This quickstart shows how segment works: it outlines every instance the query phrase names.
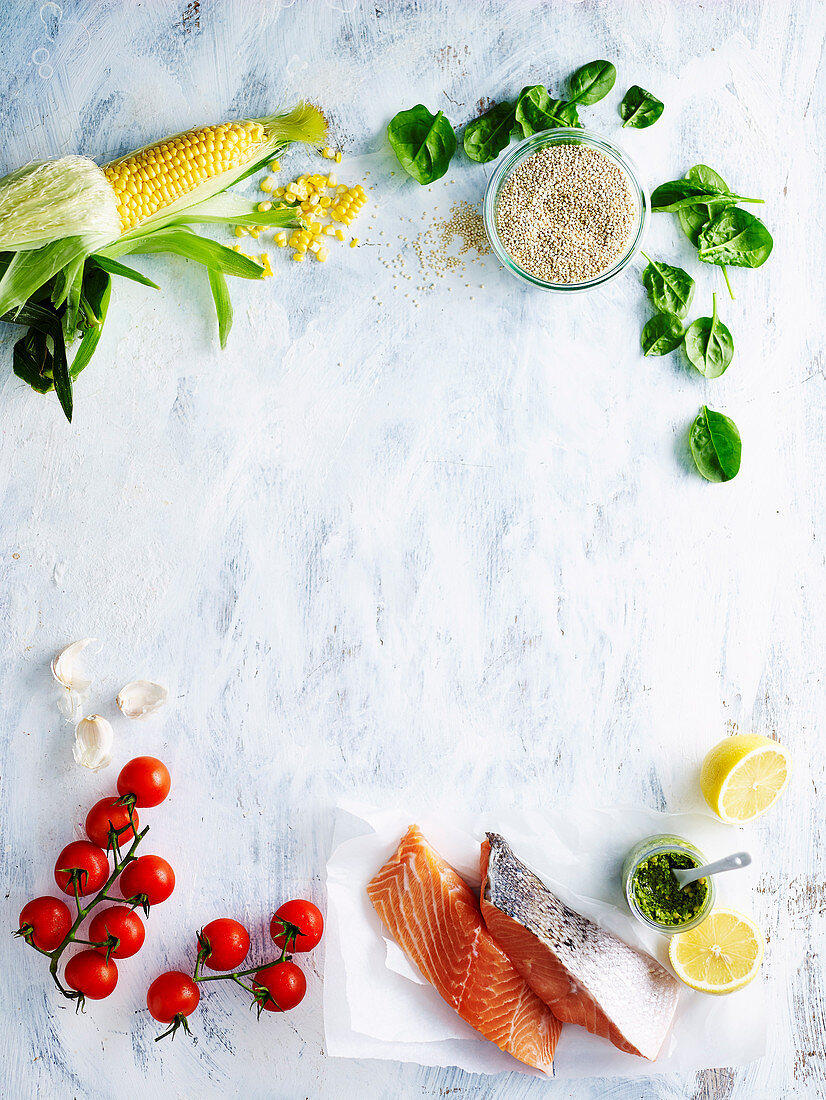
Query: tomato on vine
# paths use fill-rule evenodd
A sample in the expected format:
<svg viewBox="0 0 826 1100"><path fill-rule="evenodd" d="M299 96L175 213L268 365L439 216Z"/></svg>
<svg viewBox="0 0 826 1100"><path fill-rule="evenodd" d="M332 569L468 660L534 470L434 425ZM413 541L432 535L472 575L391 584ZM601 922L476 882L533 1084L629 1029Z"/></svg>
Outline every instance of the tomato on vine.
<svg viewBox="0 0 826 1100"><path fill-rule="evenodd" d="M77 882L78 892L81 896L96 893L102 888L110 874L109 862L105 851L89 841L76 841L67 845L61 852L56 861L54 873L56 883L65 893L73 895L75 891L74 882Z"/></svg>
<svg viewBox="0 0 826 1100"><path fill-rule="evenodd" d="M95 948L96 951L109 957L119 959L131 957L139 951L145 941L145 928L139 916L131 909L126 906L113 906L96 914L90 923L88 937L91 941L102 945ZM115 946L105 943L111 935L118 941Z"/></svg>
<svg viewBox="0 0 826 1100"><path fill-rule="evenodd" d="M216 971L232 971L241 965L248 953L250 945L250 937L246 928L239 922L231 918L219 918L210 922L197 934L198 950L204 966Z"/></svg>
<svg viewBox="0 0 826 1100"><path fill-rule="evenodd" d="M153 981L147 992L147 1006L150 1013L158 1022L172 1025L168 1030L157 1036L156 1041L168 1035L173 1037L179 1026L183 1026L185 1031L189 1031L187 1019L198 1005L200 998L200 989L190 976L180 971L170 971L161 975Z"/></svg>
<svg viewBox="0 0 826 1100"><path fill-rule="evenodd" d="M158 806L168 796L171 785L170 773L164 764L156 758L147 756L132 759L122 769L117 778L117 790L122 798L131 797L135 805L142 808Z"/></svg>
<svg viewBox="0 0 826 1100"><path fill-rule="evenodd" d="M60 945L70 930L72 923L71 913L68 907L62 900L48 896L42 896L29 901L23 908L20 914L18 930L16 934L26 939L41 951L50 952Z"/></svg>
<svg viewBox="0 0 826 1100"><path fill-rule="evenodd" d="M312 902L300 899L294 899L282 905L273 916L270 925L270 933L275 944L283 950L297 953L310 951L319 943L322 937L324 924L321 912Z"/></svg>
<svg viewBox="0 0 826 1100"><path fill-rule="evenodd" d="M119 884L122 896L126 899L140 898L140 903L147 905L159 904L169 898L175 886L175 876L173 868L165 859L156 855L143 855L127 864L120 877Z"/></svg>
<svg viewBox="0 0 826 1100"><path fill-rule="evenodd" d="M253 988L260 1014L261 1008L272 1012L292 1010L301 1002L306 992L306 979L300 968L292 962L284 961L257 971L253 979Z"/></svg>
<svg viewBox="0 0 826 1100"><path fill-rule="evenodd" d="M95 950L84 950L70 958L65 969L64 978L68 986L81 994L81 998L96 1000L108 997L115 989L118 979L118 969L114 962L106 959Z"/></svg>
<svg viewBox="0 0 826 1100"><path fill-rule="evenodd" d="M119 846L132 841L139 827L139 817L136 810L132 809L132 823L130 823L129 808L120 802L119 797L111 796L101 800L94 805L87 815L85 822L86 835L92 843L106 850L110 848L110 830L114 830L118 835L117 840Z"/></svg>

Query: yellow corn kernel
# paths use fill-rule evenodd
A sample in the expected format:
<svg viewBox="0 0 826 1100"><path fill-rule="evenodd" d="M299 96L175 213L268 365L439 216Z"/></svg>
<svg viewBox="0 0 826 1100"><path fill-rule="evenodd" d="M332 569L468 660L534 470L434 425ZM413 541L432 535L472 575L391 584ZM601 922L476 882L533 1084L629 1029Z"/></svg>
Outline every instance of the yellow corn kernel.
<svg viewBox="0 0 826 1100"><path fill-rule="evenodd" d="M319 205L326 210L332 203L332 197L326 196L321 197L319 201Z"/></svg>
<svg viewBox="0 0 826 1100"><path fill-rule="evenodd" d="M339 149L339 151L336 151L334 158L336 162L336 163L340 163L342 160L342 153Z"/></svg>
<svg viewBox="0 0 826 1100"><path fill-rule="evenodd" d="M312 194L308 200L310 206L313 207L319 205L319 196L316 194Z"/></svg>
<svg viewBox="0 0 826 1100"><path fill-rule="evenodd" d="M303 201L300 205L301 210L306 213L310 212L312 208L308 201Z"/></svg>
<svg viewBox="0 0 826 1100"><path fill-rule="evenodd" d="M336 174L332 173L327 176L327 183L329 186L333 186L337 185L337 179Z"/></svg>
<svg viewBox="0 0 826 1100"><path fill-rule="evenodd" d="M295 262L299 262L305 260L305 253L303 252L295 251L292 256L292 260Z"/></svg>
<svg viewBox="0 0 826 1100"><path fill-rule="evenodd" d="M285 197L285 187L278 187L273 190L274 197L281 198Z"/></svg>
<svg viewBox="0 0 826 1100"><path fill-rule="evenodd" d="M235 243L237 244L232 245L232 250L236 252L240 252L241 248L240 244Z"/></svg>
<svg viewBox="0 0 826 1100"><path fill-rule="evenodd" d="M353 237L350 242L350 248L354 248L358 246L360 242L360 239L356 237Z"/></svg>
<svg viewBox="0 0 826 1100"><path fill-rule="evenodd" d="M248 230L244 227L239 225L235 227L235 233L236 237L242 237L248 235Z"/></svg>
<svg viewBox="0 0 826 1100"><path fill-rule="evenodd" d="M272 201L265 201L257 204L257 210L260 212L264 212L269 211L272 207Z"/></svg>
<svg viewBox="0 0 826 1100"><path fill-rule="evenodd" d="M322 232L326 235L331 236L335 234L335 230L333 225L327 225L323 227Z"/></svg>
<svg viewBox="0 0 826 1100"><path fill-rule="evenodd" d="M250 230L250 236L255 239L259 238L260 232L257 227Z"/></svg>
<svg viewBox="0 0 826 1100"><path fill-rule="evenodd" d="M320 233L322 227L320 223L316 221L309 222L310 231L315 234Z"/></svg>
<svg viewBox="0 0 826 1100"><path fill-rule="evenodd" d="M276 158L270 165L270 172L275 173L280 171L281 167L280 163Z"/></svg>
<svg viewBox="0 0 826 1100"><path fill-rule="evenodd" d="M345 235L342 229L336 229L335 232L335 236L338 240L343 241L345 240Z"/></svg>
<svg viewBox="0 0 826 1100"><path fill-rule="evenodd" d="M348 226L352 223L353 217L349 214L345 214L341 219L344 224Z"/></svg>
<svg viewBox="0 0 826 1100"><path fill-rule="evenodd" d="M338 194L342 194L346 192L347 190L346 186L342 185L337 185L336 188L336 193Z"/></svg>
<svg viewBox="0 0 826 1100"><path fill-rule="evenodd" d="M260 189L265 192L272 192L277 182L270 176L266 176L260 183Z"/></svg>
<svg viewBox="0 0 826 1100"><path fill-rule="evenodd" d="M366 194L364 188L361 184L355 186L355 190L362 198L366 198Z"/></svg>
<svg viewBox="0 0 826 1100"><path fill-rule="evenodd" d="M327 146L322 149L322 156L327 159L333 159L334 155L334 152L332 148Z"/></svg>
<svg viewBox="0 0 826 1100"><path fill-rule="evenodd" d="M286 188L286 192L291 195L297 195L298 189L295 183L291 181Z"/></svg>
<svg viewBox="0 0 826 1100"><path fill-rule="evenodd" d="M328 249L322 247L317 250L316 257L319 262L325 262L327 259L329 254Z"/></svg>
<svg viewBox="0 0 826 1100"><path fill-rule="evenodd" d="M309 245L309 251L316 253L319 251L320 245L317 240L313 240Z"/></svg>

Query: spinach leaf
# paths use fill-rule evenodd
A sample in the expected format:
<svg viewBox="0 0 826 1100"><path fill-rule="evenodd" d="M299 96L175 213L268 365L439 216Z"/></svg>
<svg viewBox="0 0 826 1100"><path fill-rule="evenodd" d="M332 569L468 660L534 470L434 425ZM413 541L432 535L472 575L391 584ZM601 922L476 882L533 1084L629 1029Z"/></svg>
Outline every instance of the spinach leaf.
<svg viewBox="0 0 826 1100"><path fill-rule="evenodd" d="M721 176L705 164L698 164L693 166L686 172L685 179L704 185L720 192L725 192L729 191L728 186Z"/></svg>
<svg viewBox="0 0 826 1100"><path fill-rule="evenodd" d="M720 206L711 207L707 204L699 204L694 206L682 207L676 211L682 230L696 249L698 246L699 235L720 211ZM687 172L685 178L705 185L722 192L729 192L728 186L721 176L707 165L699 164L691 167ZM722 264L722 269L730 297L735 298L730 284L726 267Z"/></svg>
<svg viewBox="0 0 826 1100"><path fill-rule="evenodd" d="M620 105L620 114L623 120L623 128L630 126L634 128L646 128L654 124L662 115L664 108L663 102L641 87L636 85L629 88Z"/></svg>
<svg viewBox="0 0 826 1100"><path fill-rule="evenodd" d="M749 198L726 191L721 191L711 185L688 179L681 179L661 185L652 192L652 209L659 212L676 212L684 208L699 205L704 205L714 209L716 214L721 209L739 202L763 203L763 199Z"/></svg>
<svg viewBox="0 0 826 1100"><path fill-rule="evenodd" d="M591 105L603 99L613 88L616 78L616 68L612 63L602 60L597 60L584 65L575 72L570 79L570 102Z"/></svg>
<svg viewBox="0 0 826 1100"><path fill-rule="evenodd" d="M522 134L525 138L544 130L562 127L581 127L575 104L551 98L546 88L541 85L524 87L520 93L515 112L516 123L521 127Z"/></svg>
<svg viewBox="0 0 826 1100"><path fill-rule="evenodd" d="M399 112L391 119L387 129L388 140L404 170L422 185L427 185L444 175L455 152L457 143L455 133L445 115L440 111L434 115L421 103L410 109Z"/></svg>
<svg viewBox="0 0 826 1100"><path fill-rule="evenodd" d="M735 424L729 417L703 406L691 427L689 434L689 446L696 468L705 479L712 482L724 482L732 480L739 472L741 461L741 437Z"/></svg>
<svg viewBox="0 0 826 1100"><path fill-rule="evenodd" d="M509 145L515 121L515 105L507 102L502 102L495 105L484 114L468 123L464 131L463 142L464 152L472 160L483 164L494 159Z"/></svg>
<svg viewBox="0 0 826 1100"><path fill-rule="evenodd" d="M704 204L678 208L677 214L680 225L685 235L696 249L700 232L709 224L712 219L710 208Z"/></svg>
<svg viewBox="0 0 826 1100"><path fill-rule="evenodd" d="M684 334L684 328L680 318L670 313L659 313L646 323L642 331L641 343L645 356L654 355L660 356L672 352L683 342Z"/></svg>
<svg viewBox="0 0 826 1100"><path fill-rule="evenodd" d="M648 264L642 275L642 281L647 291L649 299L656 310L661 313L670 313L680 318L685 318L695 292L695 283L689 274L681 268L655 261L642 252Z"/></svg>
<svg viewBox="0 0 826 1100"><path fill-rule="evenodd" d="M703 262L716 264L754 268L761 266L768 258L773 248L773 238L763 222L746 211L733 206L725 209L701 231L698 237L698 258Z"/></svg>
<svg viewBox="0 0 826 1100"><path fill-rule="evenodd" d="M713 314L711 318L707 317L698 318L688 328L685 335L685 349L688 359L697 370L707 378L716 378L723 374L733 360L734 348L733 339L729 330L718 318L716 300L716 294L713 294Z"/></svg>

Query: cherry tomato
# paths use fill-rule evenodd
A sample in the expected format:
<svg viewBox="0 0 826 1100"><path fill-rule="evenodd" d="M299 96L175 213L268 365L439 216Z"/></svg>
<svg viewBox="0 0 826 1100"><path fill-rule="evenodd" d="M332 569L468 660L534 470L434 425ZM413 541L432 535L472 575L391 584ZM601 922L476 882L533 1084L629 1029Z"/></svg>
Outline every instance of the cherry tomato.
<svg viewBox="0 0 826 1100"><path fill-rule="evenodd" d="M263 1003L263 1008L269 1011L287 1011L297 1006L304 997L306 990L306 979L300 968L292 962L283 962L258 971L253 977L253 988L268 990L269 995Z"/></svg>
<svg viewBox="0 0 826 1100"><path fill-rule="evenodd" d="M114 906L97 913L91 921L88 932L88 939L94 942L103 943L111 933L119 940L119 945L110 952L110 958L128 958L137 953L143 945L145 937L145 929L139 915L126 906ZM107 950L106 945L93 949L105 955Z"/></svg>
<svg viewBox="0 0 826 1100"><path fill-rule="evenodd" d="M286 944L288 952L304 952L312 950L319 943L322 936L324 924L321 911L310 901L296 899L287 902L278 909L272 918L270 925L270 933L274 942L283 950ZM294 925L300 929L293 945L292 937L283 927L282 920Z"/></svg>
<svg viewBox="0 0 826 1100"><path fill-rule="evenodd" d="M95 950L84 950L70 958L65 969L64 980L69 987L81 993L86 997L93 1000L104 999L112 993L118 981L118 970L116 964L112 961L107 962L104 957Z"/></svg>
<svg viewBox="0 0 826 1100"><path fill-rule="evenodd" d="M117 780L117 789L120 795L134 795L137 807L151 807L159 805L169 794L171 783L170 773L164 764L155 757L144 756L133 759L122 768Z"/></svg>
<svg viewBox="0 0 826 1100"><path fill-rule="evenodd" d="M135 829L139 828L139 818L136 810L132 809L132 816L135 828L130 826L129 811L125 805L118 805L118 798L113 796L100 800L88 813L85 823L85 831L91 842L104 849L109 849L109 837L110 825L117 830L125 829L118 837L119 845L129 844L135 836Z"/></svg>
<svg viewBox="0 0 826 1100"><path fill-rule="evenodd" d="M198 1005L200 998L200 990L190 976L180 971L170 971L161 975L153 981L147 992L147 1006L150 1013L160 1023L171 1023L177 1016L188 1017Z"/></svg>
<svg viewBox="0 0 826 1100"><path fill-rule="evenodd" d="M154 855L144 855L127 864L120 877L119 884L122 896L127 899L143 894L150 905L158 904L169 898L175 886L175 874L169 863L161 857Z"/></svg>
<svg viewBox="0 0 826 1100"><path fill-rule="evenodd" d="M218 918L208 923L202 930L199 936L199 950L203 947L209 947L209 953L204 956L203 962L209 969L217 971L232 971L238 968L246 957L250 946L250 936L245 927L236 920L229 918Z"/></svg>
<svg viewBox="0 0 826 1100"><path fill-rule="evenodd" d="M26 904L20 913L19 924L20 930L31 929L30 937L35 946L44 951L52 951L63 941L73 923L69 908L62 900L48 896L35 898Z"/></svg>
<svg viewBox="0 0 826 1100"><path fill-rule="evenodd" d="M79 869L78 885L80 895L86 895L98 892L109 877L110 869L106 852L96 845L87 841L76 841L67 845L61 852L55 864L54 874L57 885L67 894L74 895L74 890L68 870Z"/></svg>

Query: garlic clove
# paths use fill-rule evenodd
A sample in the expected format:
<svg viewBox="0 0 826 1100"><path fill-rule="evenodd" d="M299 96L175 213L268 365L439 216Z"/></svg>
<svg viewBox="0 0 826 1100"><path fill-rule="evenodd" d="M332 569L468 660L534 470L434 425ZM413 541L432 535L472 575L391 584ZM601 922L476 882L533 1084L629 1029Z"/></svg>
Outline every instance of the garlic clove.
<svg viewBox="0 0 826 1100"><path fill-rule="evenodd" d="M127 718L136 719L145 717L155 712L167 702L168 692L166 688L159 684L145 680L137 680L131 682L123 687L116 698L116 702L120 710Z"/></svg>
<svg viewBox="0 0 826 1100"><path fill-rule="evenodd" d="M112 760L111 751L114 738L114 731L108 720L96 714L83 718L77 723L73 748L75 762L95 772L107 766Z"/></svg>
<svg viewBox="0 0 826 1100"><path fill-rule="evenodd" d="M72 643L64 648L52 661L51 668L54 679L68 691L75 692L82 697L89 689L92 681L81 674L79 666L79 656L85 648L97 639L87 638Z"/></svg>
<svg viewBox="0 0 826 1100"><path fill-rule="evenodd" d="M77 722L83 715L82 713L84 704L88 696L88 692L82 695L76 691L70 689L62 692L57 704L59 711L66 721Z"/></svg>

